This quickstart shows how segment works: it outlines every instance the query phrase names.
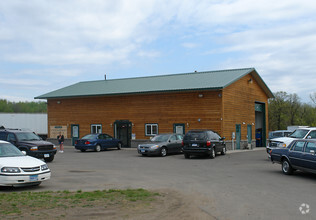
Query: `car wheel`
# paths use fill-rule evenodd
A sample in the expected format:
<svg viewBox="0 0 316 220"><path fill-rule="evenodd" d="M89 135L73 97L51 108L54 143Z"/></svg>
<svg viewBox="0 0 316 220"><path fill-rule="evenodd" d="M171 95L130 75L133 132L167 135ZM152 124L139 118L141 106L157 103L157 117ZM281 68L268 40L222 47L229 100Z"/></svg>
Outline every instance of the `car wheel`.
<svg viewBox="0 0 316 220"><path fill-rule="evenodd" d="M291 175L293 173L293 169L288 160L286 159L285 158L282 162L282 169L283 173L287 175Z"/></svg>
<svg viewBox="0 0 316 220"><path fill-rule="evenodd" d="M45 158L44 157L44 161L47 162L52 162L54 159L54 155L49 156L51 157Z"/></svg>
<svg viewBox="0 0 316 220"><path fill-rule="evenodd" d="M185 153L184 156L186 159L190 159L190 154Z"/></svg>
<svg viewBox="0 0 316 220"><path fill-rule="evenodd" d="M226 147L224 147L221 152L221 155L226 155Z"/></svg>
<svg viewBox="0 0 316 220"><path fill-rule="evenodd" d="M160 151L160 155L161 157L165 157L167 154L167 149L164 147L162 147Z"/></svg>
<svg viewBox="0 0 316 220"><path fill-rule="evenodd" d="M211 154L208 156L212 159L214 159L216 155L215 149L213 148L211 148Z"/></svg>
<svg viewBox="0 0 316 220"><path fill-rule="evenodd" d="M122 146L122 144L120 143L118 143L117 148L119 150L121 150Z"/></svg>
<svg viewBox="0 0 316 220"><path fill-rule="evenodd" d="M95 148L95 149L96 152L100 152L101 150L101 146L100 145L96 145Z"/></svg>
<svg viewBox="0 0 316 220"><path fill-rule="evenodd" d="M87 151L84 149L79 150L82 152L83 152Z"/></svg>

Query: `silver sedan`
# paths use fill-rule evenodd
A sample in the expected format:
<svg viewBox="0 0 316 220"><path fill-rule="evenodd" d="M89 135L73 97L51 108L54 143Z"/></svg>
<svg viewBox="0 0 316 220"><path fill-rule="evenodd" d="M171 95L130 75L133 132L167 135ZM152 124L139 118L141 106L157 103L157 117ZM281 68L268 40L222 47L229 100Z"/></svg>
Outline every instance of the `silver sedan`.
<svg viewBox="0 0 316 220"><path fill-rule="evenodd" d="M142 156L149 155L156 155L164 157L168 154L173 153L178 153L182 152L182 143L183 135L179 134L173 134L160 134L153 137L150 141L150 142L142 144L139 144L137 149L139 154L144 155Z"/></svg>

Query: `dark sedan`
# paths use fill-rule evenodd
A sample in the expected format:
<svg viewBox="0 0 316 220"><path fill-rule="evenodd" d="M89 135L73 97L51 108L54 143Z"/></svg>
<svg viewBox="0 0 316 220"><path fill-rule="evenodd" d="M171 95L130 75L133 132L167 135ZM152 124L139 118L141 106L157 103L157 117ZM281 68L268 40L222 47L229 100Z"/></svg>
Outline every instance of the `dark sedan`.
<svg viewBox="0 0 316 220"><path fill-rule="evenodd" d="M316 148L316 140L306 139L302 140L296 140L291 143L287 148L275 148L270 151L271 161L274 163L279 163L282 165L282 169L283 173L288 175L292 174L295 170L299 170L307 172L316 173L316 154L315 156Z"/></svg>
<svg viewBox="0 0 316 220"><path fill-rule="evenodd" d="M138 153L144 155L158 155L163 157L170 153L177 153L181 152L183 135L179 134L159 134L161 135L157 135L150 140L150 142L138 145Z"/></svg>
<svg viewBox="0 0 316 220"><path fill-rule="evenodd" d="M99 152L108 148L116 148L120 150L122 146L122 144L120 140L116 139L111 136L107 134L88 134L83 137L75 142L75 147L77 150L81 150L83 152L90 149L91 150L95 150L93 151Z"/></svg>

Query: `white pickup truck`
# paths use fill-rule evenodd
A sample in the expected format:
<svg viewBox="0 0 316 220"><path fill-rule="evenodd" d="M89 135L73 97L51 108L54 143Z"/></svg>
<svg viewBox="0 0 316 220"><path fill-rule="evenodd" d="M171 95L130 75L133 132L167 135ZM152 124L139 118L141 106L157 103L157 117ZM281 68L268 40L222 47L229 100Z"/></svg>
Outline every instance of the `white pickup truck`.
<svg viewBox="0 0 316 220"><path fill-rule="evenodd" d="M300 139L316 139L316 127L307 127L305 128L300 128L295 130L292 134L287 137L276 138L269 140L269 142L267 146L267 152L269 153L271 149L278 147L288 147L288 146L293 140Z"/></svg>

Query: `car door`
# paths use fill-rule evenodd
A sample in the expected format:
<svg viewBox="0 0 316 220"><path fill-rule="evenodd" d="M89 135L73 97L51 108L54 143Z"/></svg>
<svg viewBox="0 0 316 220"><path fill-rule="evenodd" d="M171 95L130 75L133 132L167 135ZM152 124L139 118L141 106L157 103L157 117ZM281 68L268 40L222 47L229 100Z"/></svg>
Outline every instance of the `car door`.
<svg viewBox="0 0 316 220"><path fill-rule="evenodd" d="M167 144L168 152L172 153L177 151L177 139L176 135L170 135L169 139Z"/></svg>
<svg viewBox="0 0 316 220"><path fill-rule="evenodd" d="M223 141L220 140L220 136L214 132L210 132L211 138L211 143L214 144L215 144L215 152L221 152L223 147Z"/></svg>
<svg viewBox="0 0 316 220"><path fill-rule="evenodd" d="M311 131L307 136L307 139L316 139L316 130Z"/></svg>
<svg viewBox="0 0 316 220"><path fill-rule="evenodd" d="M18 147L17 144L18 146L17 141L17 140L14 134L12 133L8 133L7 137L7 141Z"/></svg>
<svg viewBox="0 0 316 220"><path fill-rule="evenodd" d="M303 165L302 157L305 143L305 141L296 141L293 146L289 152L289 156L290 162L293 166L302 167Z"/></svg>
<svg viewBox="0 0 316 220"><path fill-rule="evenodd" d="M177 142L176 149L177 152L181 152L182 150L182 145L183 135L179 134L177 134L176 137L177 137L177 141L175 142Z"/></svg>
<svg viewBox="0 0 316 220"><path fill-rule="evenodd" d="M305 147L305 151L303 155L302 156L303 163L303 167L307 169L311 169L315 171L316 173L316 142L307 142Z"/></svg>
<svg viewBox="0 0 316 220"><path fill-rule="evenodd" d="M107 148L106 147L105 137L104 134L99 134L97 137L97 142L101 147L101 149Z"/></svg>
<svg viewBox="0 0 316 220"><path fill-rule="evenodd" d="M108 134L104 134L104 137L105 141L104 139L105 147L108 148L112 148L117 146L117 142L109 135Z"/></svg>

